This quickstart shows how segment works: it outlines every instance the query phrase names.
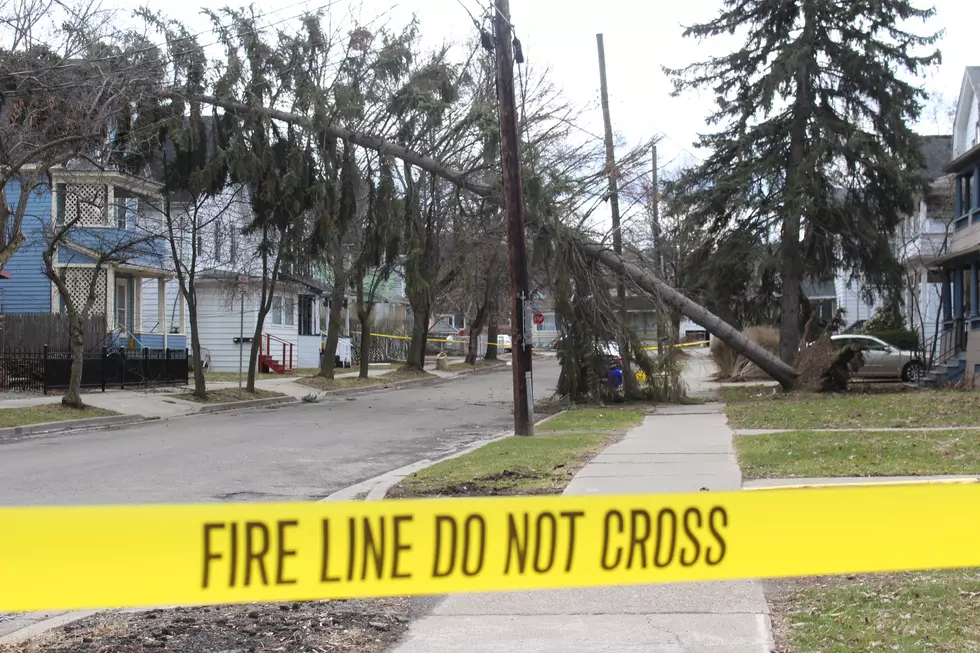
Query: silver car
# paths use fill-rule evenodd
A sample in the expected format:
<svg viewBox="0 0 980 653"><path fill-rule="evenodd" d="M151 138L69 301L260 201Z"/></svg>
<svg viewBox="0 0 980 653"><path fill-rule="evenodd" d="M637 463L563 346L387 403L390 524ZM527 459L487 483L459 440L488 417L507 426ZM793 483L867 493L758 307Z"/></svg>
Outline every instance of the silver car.
<svg viewBox="0 0 980 653"><path fill-rule="evenodd" d="M882 380L886 379L899 380L910 383L914 383L918 381L924 371L924 366L919 356L913 352L901 350L873 336L858 334L838 334L830 338L841 347L852 346L860 348L864 354L865 364L856 372L855 379L873 379Z"/></svg>

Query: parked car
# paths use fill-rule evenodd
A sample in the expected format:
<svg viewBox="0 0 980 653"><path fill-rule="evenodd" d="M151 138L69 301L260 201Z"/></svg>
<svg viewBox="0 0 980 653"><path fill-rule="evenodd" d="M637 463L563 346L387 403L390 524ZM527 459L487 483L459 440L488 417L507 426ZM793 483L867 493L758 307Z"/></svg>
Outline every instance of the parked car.
<svg viewBox="0 0 980 653"><path fill-rule="evenodd" d="M905 382L912 383L917 382L925 370L924 365L918 355L914 352L899 349L873 336L858 334L839 334L831 337L832 341L842 347L853 346L860 348L864 356L865 362L854 377L860 379L899 379Z"/></svg>
<svg viewBox="0 0 980 653"><path fill-rule="evenodd" d="M617 369L622 367L622 359L619 351L618 344L614 341L606 341L596 345L596 351L605 361L608 368L613 369ZM562 351L560 347L562 338L560 337L555 339L552 345L556 352L560 363L563 356Z"/></svg>

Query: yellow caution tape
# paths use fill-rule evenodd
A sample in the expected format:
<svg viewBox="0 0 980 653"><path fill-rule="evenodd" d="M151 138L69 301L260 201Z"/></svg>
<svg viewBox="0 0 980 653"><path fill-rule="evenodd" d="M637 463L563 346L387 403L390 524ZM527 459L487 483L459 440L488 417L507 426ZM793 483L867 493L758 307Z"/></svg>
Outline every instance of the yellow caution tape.
<svg viewBox="0 0 980 653"><path fill-rule="evenodd" d="M435 339L430 337L426 339L426 342L433 342L448 343L464 345L469 343L468 337L464 340ZM392 339L411 340L411 336L406 336L390 334L370 333L369 335L373 337L378 337ZM507 347L507 345L501 345L498 343L489 343L485 341L478 341L480 346L489 345L487 346L502 347ZM350 334L360 334L360 332L351 331Z"/></svg>
<svg viewBox="0 0 980 653"><path fill-rule="evenodd" d="M167 506L0 508L0 610L12 611L325 599L815 575L980 566L980 484L815 489L756 492L584 497L544 497L293 504L220 504Z"/></svg>

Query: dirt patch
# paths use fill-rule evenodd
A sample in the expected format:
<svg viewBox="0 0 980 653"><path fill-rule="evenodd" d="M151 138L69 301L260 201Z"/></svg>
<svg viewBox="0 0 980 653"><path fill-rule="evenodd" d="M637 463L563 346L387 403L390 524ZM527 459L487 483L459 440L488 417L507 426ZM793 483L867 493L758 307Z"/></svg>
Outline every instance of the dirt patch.
<svg viewBox="0 0 980 653"><path fill-rule="evenodd" d="M185 608L134 613L104 613L56 629L25 643L14 646L0 646L0 653L149 653L153 651L170 651L182 653L251 653L280 651L286 653L381 653L395 643L407 629L412 613L412 601L406 598L355 600Z"/></svg>

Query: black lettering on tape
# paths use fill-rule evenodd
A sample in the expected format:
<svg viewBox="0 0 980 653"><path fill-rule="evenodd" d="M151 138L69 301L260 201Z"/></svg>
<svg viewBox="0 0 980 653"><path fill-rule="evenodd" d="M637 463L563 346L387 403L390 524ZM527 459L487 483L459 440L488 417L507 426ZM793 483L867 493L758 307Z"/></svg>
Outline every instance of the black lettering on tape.
<svg viewBox="0 0 980 653"><path fill-rule="evenodd" d="M647 543L651 535L651 519L649 513L645 510L635 509L631 511L631 534L630 547L626 565L626 569L633 569L634 552L639 551L641 569L647 569L647 559L646 555ZM642 531L642 535L638 534Z"/></svg>
<svg viewBox="0 0 980 653"><path fill-rule="evenodd" d="M618 522L618 533L622 535L624 528L624 519L622 514L617 510L611 510L606 513L604 520L603 541L601 564L604 570L613 570L620 564L622 557L622 546L617 547L615 561L611 563L608 562L608 557L610 541L610 522L614 516Z"/></svg>
<svg viewBox="0 0 980 653"><path fill-rule="evenodd" d="M348 556L347 579L348 581L352 581L354 576L356 541L356 520L353 516L348 519L348 533L349 537L348 542Z"/></svg>
<svg viewBox="0 0 980 653"><path fill-rule="evenodd" d="M202 588L207 589L209 586L210 576L209 574L211 561L221 560L222 554L212 552L212 531L226 528L226 524L220 523L205 523L203 531L204 549L204 563Z"/></svg>
<svg viewBox="0 0 980 653"><path fill-rule="evenodd" d="M279 520L277 526L277 561L276 584L281 585L295 584L297 579L285 579L285 559L297 555L296 550L287 549L285 541L286 537L286 529L298 526L298 521L294 520Z"/></svg>
<svg viewBox="0 0 980 653"><path fill-rule="evenodd" d="M268 578L265 563L265 556L269 553L270 544L269 529L263 522L246 522L245 527L245 552L246 556L245 563L244 586L250 587L253 562L257 563L263 585L268 585ZM257 551L253 537L256 532L261 533L261 546Z"/></svg>
<svg viewBox="0 0 980 653"><path fill-rule="evenodd" d="M705 561L712 566L719 564L723 559L726 553L726 543L715 522L716 517L720 518L722 527L728 527L728 521L727 513L724 508L720 506L716 506L710 511L708 521L710 531L715 538L719 546L719 552L716 558L712 560L712 547L707 547Z"/></svg>
<svg viewBox="0 0 980 653"><path fill-rule="evenodd" d="M230 564L230 576L229 587L235 587L237 579L238 527L238 522L231 522L230 527L230 537L231 549L229 562Z"/></svg>
<svg viewBox="0 0 980 653"><path fill-rule="evenodd" d="M457 527L454 517L447 515L437 515L435 519L435 546L432 576L435 578L445 577L450 575L454 571L456 562L455 559L457 547ZM443 534L443 525L447 525L451 534L451 541L448 547L449 555L449 565L444 569L440 568L441 553L443 549L442 532Z"/></svg>
<svg viewBox="0 0 980 653"><path fill-rule="evenodd" d="M526 511L523 515L523 537L518 533L519 529L513 514L508 514L508 547L504 573L509 575L510 571L512 556L516 552L518 571L519 575L525 572L527 558L529 529L529 517Z"/></svg>
<svg viewBox="0 0 980 653"><path fill-rule="evenodd" d="M476 575L482 571L485 558L486 534L486 522L482 516L475 514L470 514L464 522L463 537L462 572L466 576L471 577ZM479 525L478 551L477 561L474 567L470 567L470 555L472 548L471 536L473 523Z"/></svg>
<svg viewBox="0 0 980 653"><path fill-rule="evenodd" d="M411 551L411 544L403 543L401 539L402 535L400 527L403 522L411 522L414 518L410 515L396 515L393 519L393 543L392 578L397 579L407 579L412 577L411 572L403 573L399 572L399 567L400 557L402 553Z"/></svg>
<svg viewBox="0 0 980 653"><path fill-rule="evenodd" d="M687 567L696 564L700 556L700 543L691 526L691 518L696 517L696 526L699 530L702 526L702 518L700 510L691 506L684 512L684 531L693 546L693 558L689 559L685 556L687 548L682 545L680 553L680 562L682 566Z"/></svg>
<svg viewBox="0 0 980 653"><path fill-rule="evenodd" d="M331 576L329 572L330 552L330 526L329 519L322 519L322 549L321 572L321 582L325 583L332 582L338 582L342 579L338 576Z"/></svg>
<svg viewBox="0 0 980 653"><path fill-rule="evenodd" d="M584 511L566 511L559 513L561 517L568 519L569 528L568 543L568 551L566 560L565 571L570 573L574 557L574 550L576 535L576 519L584 516Z"/></svg>
<svg viewBox="0 0 980 653"><path fill-rule="evenodd" d="M382 516L379 521L377 539L369 519L365 516L362 521L363 529L363 541L361 580L367 580L369 559L373 557L375 578L379 579L383 578L383 573L385 554L385 520Z"/></svg>
<svg viewBox="0 0 980 653"><path fill-rule="evenodd" d="M653 558L654 565L659 568L667 567L672 563L676 547L677 525L677 520L676 513L670 508L662 508L658 514L657 521L657 530L656 543ZM664 548L665 532L665 517L669 518L669 546L666 553L666 560L661 557Z"/></svg>
<svg viewBox="0 0 980 653"><path fill-rule="evenodd" d="M539 573L545 573L551 569L554 564L556 553L557 527L557 521L554 515L548 512L540 513L536 521L534 567L535 571ZM541 556L543 548L545 523L549 523L550 536L547 538L550 544L544 564L542 564Z"/></svg>

